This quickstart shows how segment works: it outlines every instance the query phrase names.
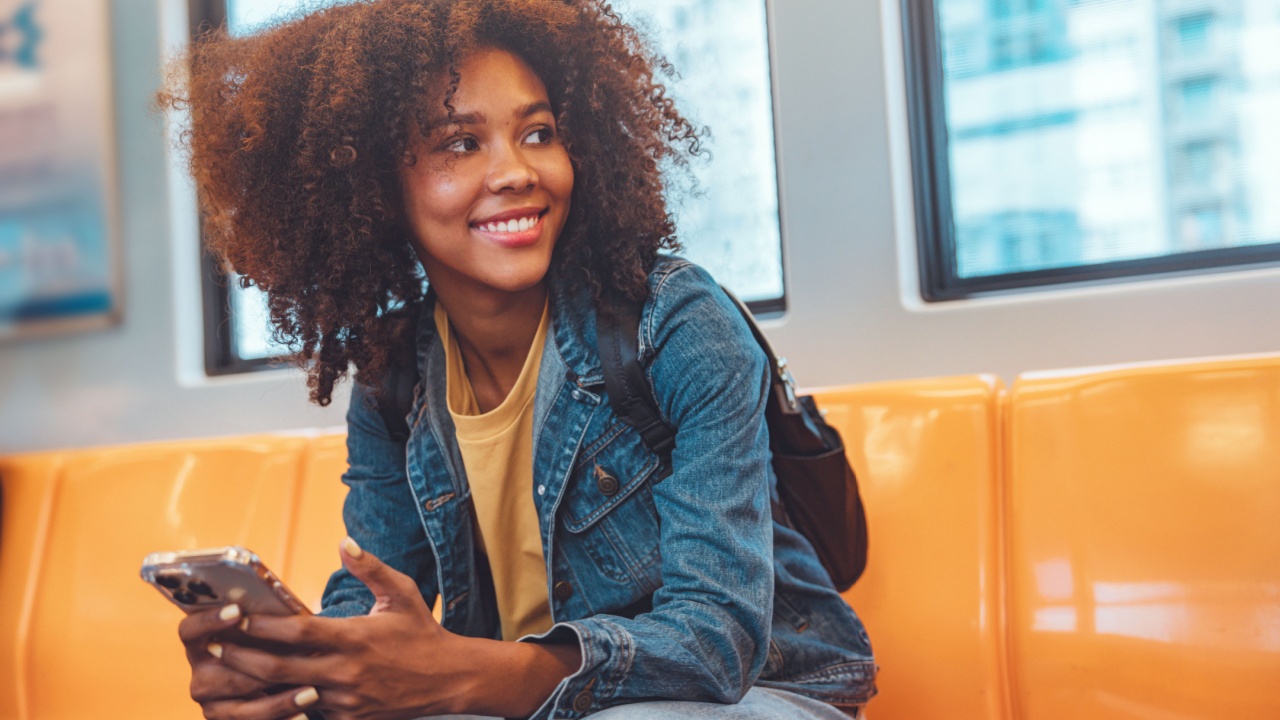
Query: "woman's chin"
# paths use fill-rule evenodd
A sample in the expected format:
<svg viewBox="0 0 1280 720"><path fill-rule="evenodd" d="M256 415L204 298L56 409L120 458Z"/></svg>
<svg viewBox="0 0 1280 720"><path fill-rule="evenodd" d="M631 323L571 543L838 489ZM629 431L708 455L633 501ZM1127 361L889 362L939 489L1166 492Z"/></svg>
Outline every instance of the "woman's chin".
<svg viewBox="0 0 1280 720"><path fill-rule="evenodd" d="M548 273L548 266L541 263L535 266L513 267L490 274L484 278L478 278L482 284L493 290L508 294L515 295L523 294L540 287L544 282Z"/></svg>

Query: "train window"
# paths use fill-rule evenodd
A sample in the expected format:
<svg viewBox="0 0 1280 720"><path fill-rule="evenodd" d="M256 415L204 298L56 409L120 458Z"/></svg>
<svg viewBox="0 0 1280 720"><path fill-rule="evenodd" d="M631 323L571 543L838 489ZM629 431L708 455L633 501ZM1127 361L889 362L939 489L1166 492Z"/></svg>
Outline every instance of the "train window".
<svg viewBox="0 0 1280 720"><path fill-rule="evenodd" d="M707 268L759 313L777 313L785 309L779 205L765 0L743 4L738 0L634 0L631 6L615 4L621 14L656 38L660 49L680 73L668 83L672 94L693 122L713 129L705 144L711 155L711 162L694 162L695 188L679 187L670 199L686 255ZM241 372L269 366L270 360L288 351L272 342L263 293L255 288L245 289L208 259L205 274L206 371L211 375ZM194 28L225 23L233 34L248 32L287 14L342 0L189 0Z"/></svg>
<svg viewBox="0 0 1280 720"><path fill-rule="evenodd" d="M1144 274L1195 270L1280 261L1280 146L1273 128L1280 113L1280 0L1199 0L1193 3L1157 3L1135 0L924 0L903 3L907 73L922 291L927 300L949 300L991 291Z"/></svg>

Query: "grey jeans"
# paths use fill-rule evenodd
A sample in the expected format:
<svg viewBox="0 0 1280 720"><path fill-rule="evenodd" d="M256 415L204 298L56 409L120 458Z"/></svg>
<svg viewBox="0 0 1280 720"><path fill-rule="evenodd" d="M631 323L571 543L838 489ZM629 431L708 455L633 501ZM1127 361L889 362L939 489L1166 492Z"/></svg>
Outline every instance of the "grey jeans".
<svg viewBox="0 0 1280 720"><path fill-rule="evenodd" d="M592 720L849 720L849 716L831 705L790 692L757 686L751 688L739 703L732 705L683 701L653 701L615 706L591 715ZM434 720L502 720L488 717L471 715L434 716ZM859 711L857 720L865 720L865 712Z"/></svg>

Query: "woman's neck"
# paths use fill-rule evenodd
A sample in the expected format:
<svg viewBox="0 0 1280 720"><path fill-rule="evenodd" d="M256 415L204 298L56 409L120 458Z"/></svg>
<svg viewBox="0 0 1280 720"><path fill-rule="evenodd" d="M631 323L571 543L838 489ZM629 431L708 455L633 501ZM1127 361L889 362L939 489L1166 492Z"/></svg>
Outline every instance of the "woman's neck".
<svg viewBox="0 0 1280 720"><path fill-rule="evenodd" d="M452 334L461 352L467 375L481 412L488 412L502 403L516 383L532 345L544 310L547 296L545 282L525 291L496 295L473 293L449 293L443 288L437 288L437 298L447 313Z"/></svg>

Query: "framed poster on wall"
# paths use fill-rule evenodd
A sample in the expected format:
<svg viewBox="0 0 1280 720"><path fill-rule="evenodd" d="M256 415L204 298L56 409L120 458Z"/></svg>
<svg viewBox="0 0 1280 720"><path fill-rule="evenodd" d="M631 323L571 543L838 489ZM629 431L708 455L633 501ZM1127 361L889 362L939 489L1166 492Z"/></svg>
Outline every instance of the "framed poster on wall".
<svg viewBox="0 0 1280 720"><path fill-rule="evenodd" d="M0 339L104 326L118 321L120 300L118 236L115 219L115 165L109 13L105 0L0 0Z"/></svg>

